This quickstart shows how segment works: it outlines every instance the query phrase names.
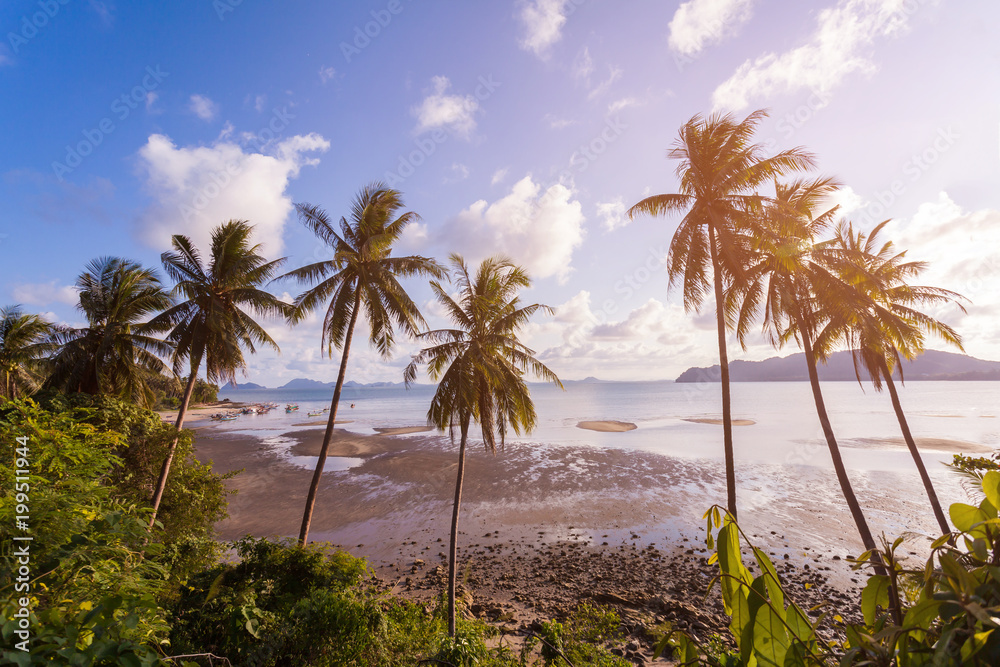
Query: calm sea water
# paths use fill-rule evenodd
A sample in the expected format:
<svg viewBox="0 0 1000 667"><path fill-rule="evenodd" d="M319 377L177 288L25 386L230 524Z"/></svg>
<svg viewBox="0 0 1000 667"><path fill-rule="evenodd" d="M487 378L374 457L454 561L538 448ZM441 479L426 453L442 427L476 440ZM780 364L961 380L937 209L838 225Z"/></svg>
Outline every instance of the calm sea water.
<svg viewBox="0 0 1000 667"><path fill-rule="evenodd" d="M569 384L564 392L550 385L531 385L538 418L536 431L510 440L551 445L589 445L650 451L678 457L722 459L722 426L684 421L693 418L717 418L722 415L719 384L678 384L671 382L624 382L620 383ZM737 461L830 467L830 461L808 383L736 383L732 385L734 419L752 420L755 424L733 427ZM1000 449L1000 382L911 382L900 388L901 399L915 437L954 440ZM906 449L885 444L884 439L901 437L888 394L862 388L855 382L828 382L822 386L828 409L847 464L854 469L894 471L913 468ZM424 385L410 388L346 388L337 418L351 421L341 427L362 434L374 433L374 428L422 425L435 387ZM284 390L266 389L223 392L220 397L247 402L299 403L300 411L290 414L278 409L267 415L242 417L219 428L271 438L275 444L298 423L326 419L305 414L328 407L333 390ZM575 427L583 420L617 420L635 423L638 429L622 433L599 433ZM924 455L929 460L951 461L951 452L929 448Z"/></svg>

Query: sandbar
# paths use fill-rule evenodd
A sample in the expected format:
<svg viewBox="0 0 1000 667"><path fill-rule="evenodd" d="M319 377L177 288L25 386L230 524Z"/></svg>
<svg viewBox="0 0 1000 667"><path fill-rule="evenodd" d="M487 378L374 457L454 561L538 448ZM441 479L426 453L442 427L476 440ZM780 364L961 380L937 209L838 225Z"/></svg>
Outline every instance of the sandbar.
<svg viewBox="0 0 1000 667"><path fill-rule="evenodd" d="M723 425L723 420L714 418L684 418L683 421L702 424L719 425ZM733 419L731 423L736 426L747 426L756 424L755 420L747 419Z"/></svg>
<svg viewBox="0 0 1000 667"><path fill-rule="evenodd" d="M419 433L432 431L433 427L425 425L421 426L395 427L375 427L373 430L380 434L387 435L403 435L415 433Z"/></svg>
<svg viewBox="0 0 1000 667"><path fill-rule="evenodd" d="M602 432L624 432L637 429L637 425L633 423L611 420L606 420L602 421L582 421L577 424L578 428Z"/></svg>

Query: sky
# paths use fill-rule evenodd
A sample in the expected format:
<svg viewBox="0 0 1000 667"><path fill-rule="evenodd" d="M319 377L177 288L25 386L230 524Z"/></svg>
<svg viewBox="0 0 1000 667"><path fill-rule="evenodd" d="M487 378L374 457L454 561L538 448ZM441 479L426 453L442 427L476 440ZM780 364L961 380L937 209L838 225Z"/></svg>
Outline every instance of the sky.
<svg viewBox="0 0 1000 667"><path fill-rule="evenodd" d="M713 303L688 314L677 291L668 289L663 260L680 216L629 219L624 211L649 194L677 192L676 164L666 157L682 124L696 114L769 112L755 137L770 153L800 145L817 155L817 175L833 175L844 184L836 199L842 215L866 231L889 218L885 232L908 257L930 263L918 282L952 289L968 297L967 313L948 305L930 312L958 329L971 356L1000 360L1000 41L996 37L1000 6L995 0L815 0L691 0L684 2L585 0L504 0L470 3L399 0L267 3L256 0L177 0L167 3L84 0L8 0L0 12L0 305L17 304L63 324L82 325L73 283L92 258L121 255L157 269L173 234L184 234L206 250L212 228L229 219L248 219L267 257L287 257L287 270L330 256L294 214L294 203L314 203L339 220L361 187L378 180L403 192L405 209L421 216L405 233L397 252L445 259L456 251L471 263L504 252L533 276L523 301L553 306L554 316L536 315L521 338L563 379L660 380L718 360ZM282 350L252 356L243 380L274 387L297 377L334 381L340 356L329 359L320 345L320 312L293 329L276 320L264 323ZM363 326L350 355L349 379L398 382L419 342L403 339L388 361L366 346ZM448 325L425 280L405 283L433 329ZM764 359L776 353L761 335L745 350L731 340L730 359ZM289 300L308 286L280 280L267 288Z"/></svg>

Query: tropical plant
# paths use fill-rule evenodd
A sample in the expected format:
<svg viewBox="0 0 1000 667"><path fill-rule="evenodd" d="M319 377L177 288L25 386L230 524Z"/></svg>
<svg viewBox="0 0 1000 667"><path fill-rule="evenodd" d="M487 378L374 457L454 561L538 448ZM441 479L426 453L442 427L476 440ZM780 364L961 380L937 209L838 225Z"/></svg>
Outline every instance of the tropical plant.
<svg viewBox="0 0 1000 667"><path fill-rule="evenodd" d="M763 310L763 329L777 347L794 338L803 349L818 417L829 449L840 486L866 550L875 551L876 544L850 481L826 408L817 372L817 362L827 350L814 348L814 342L824 323L845 316L840 311L853 308L858 299L858 291L839 277L845 263L844 254L832 241L817 241L818 234L829 226L837 207L818 213L826 198L840 186L830 177L798 181L785 185L776 183L776 197L765 222L755 233L752 261L727 296L727 305L738 313L737 336L743 346L758 312Z"/></svg>
<svg viewBox="0 0 1000 667"><path fill-rule="evenodd" d="M963 351L960 335L951 327L916 309L921 305L954 302L962 298L958 293L939 288L909 285L907 280L916 276L927 266L925 262L905 261L905 251L897 253L891 240L879 246L878 236L889 220L877 226L867 235L845 220L839 223L834 236L835 246L844 252L846 262L841 265L842 279L855 287L859 294L848 309L840 309L818 335L815 347L824 351L842 339L851 350L859 383L863 367L877 392L881 390L885 381L902 434L916 466L942 534L948 533L950 528L908 425L893 378L893 369L899 367L902 382L901 358L912 359L924 351L925 333L933 333Z"/></svg>
<svg viewBox="0 0 1000 667"><path fill-rule="evenodd" d="M151 407L156 399L148 382L149 378L169 371L160 358L169 356L173 348L155 335L163 332L165 328L146 320L172 305L172 299L161 283L155 272L133 261L114 257L102 257L92 261L76 281L79 297L78 309L87 317L87 327L60 329L53 339L60 347L52 360L52 371L45 386L68 392L113 395Z"/></svg>
<svg viewBox="0 0 1000 667"><path fill-rule="evenodd" d="M363 311L370 331L369 342L385 359L391 356L395 342L395 327L410 335L416 335L424 321L417 306L399 283L400 278L426 275L441 277L445 272L434 260L419 256L392 257L393 248L408 224L420 219L414 212L397 213L403 206L401 193L377 182L364 187L352 203L350 220L341 217L339 234L325 211L309 204L297 204L296 209L302 222L324 243L333 250L333 258L304 266L280 277L314 285L297 297L288 320L294 325L325 303L327 308L322 328L321 345L327 355L332 356L334 346L342 350L340 366L323 441L305 505L299 540L303 546L307 542L320 481L332 439L355 326Z"/></svg>
<svg viewBox="0 0 1000 667"><path fill-rule="evenodd" d="M271 279L285 259L268 260L259 253L261 245L251 245L252 226L241 220L231 220L213 229L211 253L208 265L204 266L200 253L188 237L179 234L172 237L173 250L162 254L161 259L168 274L175 281L174 294L185 299L151 320L150 325L169 332L167 339L173 347L172 359L174 372L179 375L186 366L190 371L175 425L177 432L181 431L202 362L209 380L215 382L233 381L237 371L245 367L244 348L255 354L257 345L266 345L278 351L278 345L247 311L257 316L288 316L290 306L259 287ZM150 523L152 529L166 485L177 444L176 437L165 457L152 499L153 510Z"/></svg>
<svg viewBox="0 0 1000 667"><path fill-rule="evenodd" d="M495 454L498 442L502 450L509 427L518 434L530 432L536 424L536 414L524 377L527 372L563 387L556 375L533 356L534 352L518 340L519 331L536 311L551 312L550 307L538 304L521 305L518 290L530 286L530 279L523 269L501 256L485 259L473 276L461 256L454 254L450 258L456 275L459 294L457 302L436 280L431 282L432 290L455 324L455 328L435 330L421 334L419 339L431 341L433 345L417 353L403 374L407 385L415 381L419 365L426 364L429 376L439 383L428 412L428 422L441 429L460 430L459 460L451 526L448 591L449 635L455 635L455 599L458 522L464 476L466 447L471 424L474 420L480 425L483 442L488 451Z"/></svg>
<svg viewBox="0 0 1000 667"><path fill-rule="evenodd" d="M0 398L8 400L29 395L38 389L44 376L44 358L53 352L56 346L52 340L53 325L37 315L24 313L18 304L0 309L0 371L2 375L0 389Z"/></svg>
<svg viewBox="0 0 1000 667"><path fill-rule="evenodd" d="M778 177L814 166L814 157L801 148L788 149L767 158L764 145L752 141L754 131L768 113L759 109L738 123L732 115L694 116L682 126L668 157L681 161L676 170L681 192L647 197L628 209L629 218L641 213L660 217L669 213L685 213L672 239L668 252L667 265L670 286L681 285L685 310L698 312L710 295L714 294L721 375L723 429L727 488L727 507L735 517L737 510L727 338L727 325L731 324L731 314L724 310L724 292L747 262L745 231L753 227L763 199L757 192L760 187Z"/></svg>

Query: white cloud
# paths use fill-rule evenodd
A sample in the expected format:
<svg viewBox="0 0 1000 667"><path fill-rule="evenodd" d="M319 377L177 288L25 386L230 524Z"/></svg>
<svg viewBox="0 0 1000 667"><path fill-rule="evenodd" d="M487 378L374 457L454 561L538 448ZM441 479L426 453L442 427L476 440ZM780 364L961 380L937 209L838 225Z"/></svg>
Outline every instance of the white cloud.
<svg viewBox="0 0 1000 667"><path fill-rule="evenodd" d="M560 184L553 185L545 191L528 175L513 185L510 194L490 204L484 200L479 200L447 222L436 238L462 254L471 263L497 253L504 253L536 279L555 277L563 285L572 271L571 263L574 250L583 242L585 220L580 202L573 200L573 191Z"/></svg>
<svg viewBox="0 0 1000 667"><path fill-rule="evenodd" d="M610 104L608 108L608 115L613 114L621 111L627 108L639 105L639 101L633 97L627 97L615 101Z"/></svg>
<svg viewBox="0 0 1000 667"><path fill-rule="evenodd" d="M953 325L965 339L966 347L970 354L1000 360L1000 329L996 326L1000 313L1000 211L991 209L966 212L943 191L936 200L922 204L910 220L897 219L888 224L881 236L884 240L892 239L898 250L906 250L906 259L913 261L927 261L927 268L913 283L931 285L956 291L969 299L968 316L962 316L954 306L940 306L931 313ZM940 345L940 341L931 338L928 343Z"/></svg>
<svg viewBox="0 0 1000 667"><path fill-rule="evenodd" d="M496 170L493 175L491 179L491 185L495 185L502 182L506 177L508 172L508 168L502 168Z"/></svg>
<svg viewBox="0 0 1000 667"><path fill-rule="evenodd" d="M469 177L470 171L466 165L460 163L452 163L450 170L449 175L444 178L444 184L453 184L464 180Z"/></svg>
<svg viewBox="0 0 1000 667"><path fill-rule="evenodd" d="M417 134L438 128L445 128L464 138L469 138L476 127L475 115L479 108L479 103L473 95L462 96L445 94L451 84L446 76L435 76L432 80L433 90L412 112L419 122L416 129Z"/></svg>
<svg viewBox="0 0 1000 667"><path fill-rule="evenodd" d="M710 44L720 42L724 39L737 33L742 25L751 17L753 0L690 0L680 5L669 25L670 33L668 41L670 47L681 54L689 57L697 54Z"/></svg>
<svg viewBox="0 0 1000 667"><path fill-rule="evenodd" d="M732 76L713 92L713 104L716 110L739 110L748 106L752 98L762 98L803 88L809 88L823 97L829 94L847 76L855 71L872 72L876 68L862 51L878 38L894 34L905 28L908 23L911 3L906 0L840 0L835 7L822 10L817 18L817 29L804 45L781 54L769 53L742 64Z"/></svg>
<svg viewBox="0 0 1000 667"><path fill-rule="evenodd" d="M613 200L606 202L597 202L597 208L598 214L601 218L604 226L607 231L613 231L614 229L626 226L630 221L626 214L626 208L624 204L623 198L619 196Z"/></svg>
<svg viewBox="0 0 1000 667"><path fill-rule="evenodd" d="M28 283L16 285L12 288L11 293L13 300L18 303L34 306L46 306L56 303L71 305L76 305L78 301L78 291L72 286L58 285L56 281L51 281L47 283Z"/></svg>
<svg viewBox="0 0 1000 667"><path fill-rule="evenodd" d="M519 17L525 29L525 33L520 42L521 48L532 52L537 56L543 58L547 57L550 47L562 38L562 29L567 19L566 7L571 0L528 0L523 2Z"/></svg>
<svg viewBox="0 0 1000 667"><path fill-rule="evenodd" d="M207 97L199 94L194 94L190 96L189 110L203 120L208 121L212 120L218 112L218 108L217 104Z"/></svg>
<svg viewBox="0 0 1000 667"><path fill-rule="evenodd" d="M266 104L267 96L262 94L256 95L254 103L254 107L257 112L262 112Z"/></svg>
<svg viewBox="0 0 1000 667"><path fill-rule="evenodd" d="M559 130L579 123L576 120L559 118L551 114L546 114L543 120L548 123L550 128Z"/></svg>
<svg viewBox="0 0 1000 667"><path fill-rule="evenodd" d="M317 134L290 137L267 147L265 152L246 151L235 143L220 141L208 146L178 147L166 136L153 134L139 152L139 167L153 202L139 217L137 233L146 242L160 250L169 247L171 234L189 235L197 247L207 250L212 228L230 219L246 219L256 227L256 238L270 257L281 252L284 225L292 209L292 201L285 192L290 180L296 177L303 166L318 164L309 154L329 149L329 142Z"/></svg>
<svg viewBox="0 0 1000 667"><path fill-rule="evenodd" d="M156 113L154 106L159 98L159 94L154 91L149 91L146 95L146 99L145 106L147 113Z"/></svg>
<svg viewBox="0 0 1000 667"><path fill-rule="evenodd" d="M622 69L613 66L609 66L609 74L607 78L593 87L588 94L588 99L592 100L606 93L614 83L620 79L623 73Z"/></svg>
<svg viewBox="0 0 1000 667"><path fill-rule="evenodd" d="M659 301L651 297L647 302L640 307L630 312L624 320L599 325L593 328L590 336L596 340L640 340L664 333L668 325L666 318L666 307Z"/></svg>
<svg viewBox="0 0 1000 667"><path fill-rule="evenodd" d="M581 53L577 57L573 65L573 76L578 79L587 80L594 70L593 60L589 52L589 47L585 47Z"/></svg>
<svg viewBox="0 0 1000 667"><path fill-rule="evenodd" d="M322 83L324 84L333 79L336 75L336 71L334 67L330 66L324 66L319 69L319 76Z"/></svg>

